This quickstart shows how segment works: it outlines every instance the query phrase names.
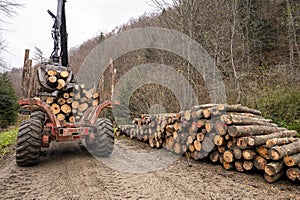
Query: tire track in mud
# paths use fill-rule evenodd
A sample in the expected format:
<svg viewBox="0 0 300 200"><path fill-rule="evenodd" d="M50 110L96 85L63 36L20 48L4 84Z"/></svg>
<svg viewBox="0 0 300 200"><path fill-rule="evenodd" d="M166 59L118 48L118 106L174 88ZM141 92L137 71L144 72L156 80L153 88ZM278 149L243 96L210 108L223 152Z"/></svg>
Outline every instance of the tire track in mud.
<svg viewBox="0 0 300 200"><path fill-rule="evenodd" d="M32 192L32 188L30 186L34 178L34 175L30 173L30 170L25 168L23 169L19 168L15 168L14 165L13 161L11 161L10 165L9 165L3 170L0 171L1 175L0 180L0 197L4 199L19 199L27 193L31 193ZM24 183L28 183L29 184L24 184ZM2 172L4 171L5 173Z"/></svg>
<svg viewBox="0 0 300 200"><path fill-rule="evenodd" d="M282 181L275 184L269 184L265 183L262 177L257 175L242 174L230 171L225 171L221 166L213 165L208 163L192 161L192 167L188 167L186 158L179 158L173 163L169 165L164 169L158 171L140 174L127 173L110 168L90 155L76 143L63 143L59 144L53 143L51 149L44 152L39 165L31 167L23 168L17 167L12 156L0 164L0 199L275 199L300 199L300 186ZM129 140L118 140L116 145L130 152L147 152L156 151L144 144ZM129 162L123 157L124 163Z"/></svg>

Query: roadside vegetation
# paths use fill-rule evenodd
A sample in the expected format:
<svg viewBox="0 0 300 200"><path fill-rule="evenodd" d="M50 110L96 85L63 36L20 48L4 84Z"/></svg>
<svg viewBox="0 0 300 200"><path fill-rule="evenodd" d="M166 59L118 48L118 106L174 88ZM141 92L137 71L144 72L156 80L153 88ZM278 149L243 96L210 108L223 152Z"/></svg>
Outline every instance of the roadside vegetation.
<svg viewBox="0 0 300 200"><path fill-rule="evenodd" d="M12 153L14 150L15 145L14 145L16 141L17 136L18 128L12 128L12 129L5 132L0 133L0 158L1 158L6 155Z"/></svg>

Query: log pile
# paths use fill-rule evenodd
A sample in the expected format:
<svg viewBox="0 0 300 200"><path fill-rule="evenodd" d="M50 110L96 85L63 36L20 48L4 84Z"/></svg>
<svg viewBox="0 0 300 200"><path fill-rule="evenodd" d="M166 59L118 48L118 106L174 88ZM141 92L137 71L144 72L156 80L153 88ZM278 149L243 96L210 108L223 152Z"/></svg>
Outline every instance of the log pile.
<svg viewBox="0 0 300 200"><path fill-rule="evenodd" d="M239 172L255 171L261 171L265 173L264 177L267 182L274 182L278 180L285 174L289 179L294 181L299 180L300 152L300 140L296 131L292 131L279 127L270 120L262 117L260 111L239 105L209 104L204 105L194 106L189 110L172 114L148 115L142 115L141 118L132 120L134 125L123 126L119 127L121 131L117 136L121 133L133 139L149 143L152 148L164 148L177 154L185 155L193 158L197 160L208 157L214 163L219 163L227 170L235 170Z"/></svg>
<svg viewBox="0 0 300 200"><path fill-rule="evenodd" d="M58 120L64 124L69 123L74 123L80 121L85 112L89 107L99 105L99 94L92 89L86 89L84 84L79 85L72 83L66 84L70 78L71 74L67 71L57 71L52 69L47 71L47 85L52 88L56 88L56 91L50 94L44 101L50 106L52 111L56 116Z"/></svg>

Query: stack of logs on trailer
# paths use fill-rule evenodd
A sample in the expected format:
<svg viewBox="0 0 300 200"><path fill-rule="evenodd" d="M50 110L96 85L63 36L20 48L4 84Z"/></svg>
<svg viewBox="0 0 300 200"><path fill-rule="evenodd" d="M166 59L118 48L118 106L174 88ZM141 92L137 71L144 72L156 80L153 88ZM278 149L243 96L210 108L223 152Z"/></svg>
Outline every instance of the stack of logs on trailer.
<svg viewBox="0 0 300 200"><path fill-rule="evenodd" d="M70 123L68 122L74 123L80 121L86 110L91 106L95 106L99 104L99 94L93 89L86 89L84 84L78 85L74 83L70 83L66 85L67 80L70 75L68 71L64 71L48 70L47 73L47 85L52 88L56 88L56 91L50 94L44 101L51 107L51 109L56 116L58 120L64 123Z"/></svg>
<svg viewBox="0 0 300 200"><path fill-rule="evenodd" d="M134 125L127 125L121 126L117 136L123 134L130 138L149 143L152 148L164 148L177 154L184 155L194 158L196 160L203 159L207 157L213 162L222 164L226 170L234 169L239 172L259 170L264 171L265 175L265 180L269 182L274 182L278 180L285 174L292 181L300 180L300 140L296 131L290 131L284 128L279 127L270 120L262 117L260 111L239 105L215 104L208 104L206 105L193 106L191 110L170 114L143 115L139 118L133 120Z"/></svg>

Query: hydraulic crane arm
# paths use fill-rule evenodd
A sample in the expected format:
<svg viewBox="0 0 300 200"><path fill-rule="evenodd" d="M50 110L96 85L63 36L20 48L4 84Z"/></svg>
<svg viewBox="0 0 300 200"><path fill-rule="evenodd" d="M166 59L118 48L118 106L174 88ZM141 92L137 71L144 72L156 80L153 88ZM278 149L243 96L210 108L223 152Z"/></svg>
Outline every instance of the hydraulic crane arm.
<svg viewBox="0 0 300 200"><path fill-rule="evenodd" d="M66 28L66 19L65 6L66 0L58 0L57 13L56 17L49 9L48 12L50 15L54 20L54 24L52 30L52 36L54 40L54 48L50 58L52 59L55 64L57 64L61 65L65 67L68 67L68 46L67 44L68 36Z"/></svg>

